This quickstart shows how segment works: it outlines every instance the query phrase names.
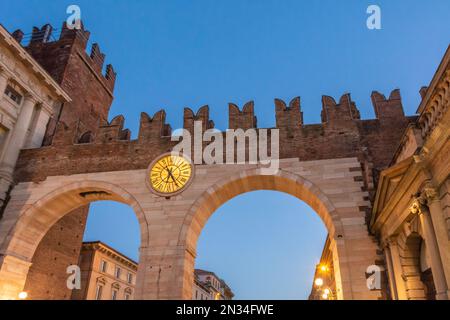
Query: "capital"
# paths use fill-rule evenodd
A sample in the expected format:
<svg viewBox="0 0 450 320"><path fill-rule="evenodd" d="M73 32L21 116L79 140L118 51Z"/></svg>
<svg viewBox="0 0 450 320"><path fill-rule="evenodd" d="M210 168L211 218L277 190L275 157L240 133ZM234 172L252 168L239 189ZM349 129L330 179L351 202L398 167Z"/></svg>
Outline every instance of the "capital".
<svg viewBox="0 0 450 320"><path fill-rule="evenodd" d="M26 94L25 92L24 98L24 102L30 102L34 104L40 103L41 102L36 96L29 92L27 92Z"/></svg>
<svg viewBox="0 0 450 320"><path fill-rule="evenodd" d="M381 245L383 249L387 247L389 247L397 245L397 235L391 235L387 237L382 241Z"/></svg>
<svg viewBox="0 0 450 320"><path fill-rule="evenodd" d="M426 198L427 202L431 202L438 199L438 194L437 189L429 185L428 184L425 188L424 186L422 193L425 198Z"/></svg>
<svg viewBox="0 0 450 320"><path fill-rule="evenodd" d="M423 204L421 202L419 198L416 198L413 202L409 208L410 213L416 215L420 215L422 212L422 208Z"/></svg>

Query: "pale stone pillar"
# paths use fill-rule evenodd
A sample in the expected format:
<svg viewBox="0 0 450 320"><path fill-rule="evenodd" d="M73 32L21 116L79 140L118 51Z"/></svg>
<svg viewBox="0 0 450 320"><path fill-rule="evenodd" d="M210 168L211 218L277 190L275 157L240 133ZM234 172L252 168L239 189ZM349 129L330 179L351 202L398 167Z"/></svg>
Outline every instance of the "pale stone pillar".
<svg viewBox="0 0 450 320"><path fill-rule="evenodd" d="M0 99L1 99L6 89L8 81L8 77L9 78L6 72L0 69Z"/></svg>
<svg viewBox="0 0 450 320"><path fill-rule="evenodd" d="M25 96L23 104L18 118L11 133L11 136L5 150L3 160L0 166L0 175L6 178L12 179L12 174L14 169L21 149L24 145L28 129L32 120L33 111L37 101L32 95Z"/></svg>
<svg viewBox="0 0 450 320"><path fill-rule="evenodd" d="M23 147L24 148L37 148L41 147L45 134L48 123L51 115L46 109L42 107L37 109L38 112L34 118L36 119L36 125L30 135Z"/></svg>
<svg viewBox="0 0 450 320"><path fill-rule="evenodd" d="M392 299L397 301L398 297L395 280L395 276L393 268L391 253L390 247L387 243L384 248L386 263L389 280L389 283Z"/></svg>
<svg viewBox="0 0 450 320"><path fill-rule="evenodd" d="M0 165L0 209L3 205L9 188L11 181L9 175L5 178L1 172L2 167ZM7 86L8 80L8 76L6 72L0 69L0 100L2 99ZM0 156L1 158L2 150L1 145L0 147Z"/></svg>
<svg viewBox="0 0 450 320"><path fill-rule="evenodd" d="M396 239L390 238L388 241L391 260L392 264L393 274L393 281L395 281L396 295L396 300L407 300L406 288L404 279L403 278L403 269L401 264L399 251L398 246Z"/></svg>
<svg viewBox="0 0 450 320"><path fill-rule="evenodd" d="M14 300L18 299L19 293L23 291L28 273L31 263L22 259L9 255L0 256L0 300Z"/></svg>
<svg viewBox="0 0 450 320"><path fill-rule="evenodd" d="M135 299L140 300L188 300L192 298L192 288L194 281L193 277L194 273L194 255L187 250L184 246L150 246L141 249L141 253L140 258Z"/></svg>
<svg viewBox="0 0 450 320"><path fill-rule="evenodd" d="M433 228L434 233L438 251L443 269L447 291L447 298L450 299L450 244L447 233L446 222L442 208L441 203L438 196L438 192L433 188L425 188L423 193L426 197L428 208L429 214L431 218L431 224Z"/></svg>
<svg viewBox="0 0 450 320"><path fill-rule="evenodd" d="M413 206L414 210L419 210L414 212L419 213L419 218L423 229L423 233L424 237L430 257L431 267L434 281L436 289L436 300L448 300L447 291L447 286L438 245L431 220L430 214L427 207L421 204L417 201Z"/></svg>

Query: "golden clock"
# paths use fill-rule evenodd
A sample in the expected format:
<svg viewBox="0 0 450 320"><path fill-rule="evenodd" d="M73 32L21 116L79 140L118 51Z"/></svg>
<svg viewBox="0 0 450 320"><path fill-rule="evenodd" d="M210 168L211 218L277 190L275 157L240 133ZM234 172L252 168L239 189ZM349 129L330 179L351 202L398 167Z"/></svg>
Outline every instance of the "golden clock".
<svg viewBox="0 0 450 320"><path fill-rule="evenodd" d="M190 160L183 156L170 153L161 156L154 161L152 163L149 168L147 181L151 190L158 195L168 197L175 195L183 191L191 181L193 177L193 172L194 168Z"/></svg>

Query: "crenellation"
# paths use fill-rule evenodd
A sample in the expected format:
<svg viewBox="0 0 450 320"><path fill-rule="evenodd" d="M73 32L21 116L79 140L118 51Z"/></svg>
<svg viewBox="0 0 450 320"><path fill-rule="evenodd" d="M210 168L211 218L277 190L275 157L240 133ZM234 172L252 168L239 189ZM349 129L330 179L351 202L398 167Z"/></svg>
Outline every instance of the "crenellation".
<svg viewBox="0 0 450 320"><path fill-rule="evenodd" d="M343 121L347 121L360 120L360 113L354 101L352 101L350 93L347 93L341 96L338 104L334 98L326 95L322 97L322 110L321 115L322 123L336 124Z"/></svg>
<svg viewBox="0 0 450 320"><path fill-rule="evenodd" d="M144 143L150 141L158 140L162 137L169 136L171 135L172 130L170 125L165 123L166 117L166 112L163 110L159 110L161 111L156 112L152 118L147 113L143 112L141 113L140 122L140 127L138 137L139 143Z"/></svg>
<svg viewBox="0 0 450 320"><path fill-rule="evenodd" d="M94 43L92 46L90 55L91 61L92 59L94 69L98 72L102 72L103 67L105 59L105 53L104 55L101 51L98 43Z"/></svg>
<svg viewBox="0 0 450 320"><path fill-rule="evenodd" d="M40 28L40 29L37 27L33 27L30 43L30 44L41 43L46 43L50 41L52 35L53 29L53 27L49 24L45 24L45 25Z"/></svg>
<svg viewBox="0 0 450 320"><path fill-rule="evenodd" d="M290 102L288 107L282 99L275 99L276 124L276 128L287 130L288 132L288 136L292 136L292 131L303 126L303 113L301 110L301 102L300 97L294 97Z"/></svg>
<svg viewBox="0 0 450 320"><path fill-rule="evenodd" d="M248 101L244 106L241 111L237 105L233 103L229 103L229 129L237 129L239 128L245 130L252 128L257 128L257 119L254 113L254 101Z"/></svg>
<svg viewBox="0 0 450 320"><path fill-rule="evenodd" d="M81 20L80 25L81 23L81 28L79 29L69 29L66 22L63 23L59 39L57 42L63 42L68 41L74 43L78 43L83 50L86 50L88 41L89 41L90 36L90 32L86 30L85 30L83 22Z"/></svg>
<svg viewBox="0 0 450 320"><path fill-rule="evenodd" d="M11 34L14 39L20 44L22 41L24 37L24 32L20 29L15 30L12 34Z"/></svg>
<svg viewBox="0 0 450 320"><path fill-rule="evenodd" d="M428 89L428 87L427 86L423 86L423 88L422 86L419 92L422 99L424 99L427 93Z"/></svg>
<svg viewBox="0 0 450 320"><path fill-rule="evenodd" d="M383 120L388 119L395 119L399 117L405 117L404 113L401 99L400 90L395 88L391 93L388 99L382 94L376 91L373 91L371 97L372 102L377 119Z"/></svg>
<svg viewBox="0 0 450 320"><path fill-rule="evenodd" d="M116 78L117 75L113 68L112 64L108 64L106 67L105 77L108 88L112 91L114 90Z"/></svg>
<svg viewBox="0 0 450 320"><path fill-rule="evenodd" d="M214 123L213 121L209 119L209 106L205 105L198 110L196 114L195 115L193 110L189 108L184 108L183 128L187 130L192 133L194 132L194 122L197 121L201 121L202 123L202 130L205 131L214 128Z"/></svg>
<svg viewBox="0 0 450 320"><path fill-rule="evenodd" d="M97 135L94 140L96 144L101 144L118 141L130 141L131 131L127 129L123 129L125 119L123 115L119 115L114 118L111 122L104 121L101 125L98 131Z"/></svg>

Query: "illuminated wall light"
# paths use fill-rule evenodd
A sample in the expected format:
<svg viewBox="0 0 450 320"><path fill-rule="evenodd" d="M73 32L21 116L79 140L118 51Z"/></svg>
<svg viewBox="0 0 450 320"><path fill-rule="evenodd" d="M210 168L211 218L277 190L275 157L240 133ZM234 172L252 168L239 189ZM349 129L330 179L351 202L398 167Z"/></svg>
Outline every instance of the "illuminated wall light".
<svg viewBox="0 0 450 320"><path fill-rule="evenodd" d="M28 295L28 293L24 291L22 292L21 292L18 294L18 298L22 300L27 299Z"/></svg>
<svg viewBox="0 0 450 320"><path fill-rule="evenodd" d="M315 281L315 285L320 287L321 286L323 285L323 279L321 278L317 278Z"/></svg>
<svg viewBox="0 0 450 320"><path fill-rule="evenodd" d="M328 294L324 293L322 296L323 299L328 299Z"/></svg>

